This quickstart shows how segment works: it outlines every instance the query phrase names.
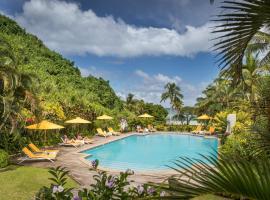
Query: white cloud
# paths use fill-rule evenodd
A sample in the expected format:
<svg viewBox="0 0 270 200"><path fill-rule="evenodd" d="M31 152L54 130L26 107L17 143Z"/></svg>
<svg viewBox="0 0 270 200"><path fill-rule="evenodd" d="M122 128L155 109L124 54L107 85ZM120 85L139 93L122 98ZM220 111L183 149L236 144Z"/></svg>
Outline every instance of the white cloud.
<svg viewBox="0 0 270 200"><path fill-rule="evenodd" d="M79 67L80 72L83 77L86 77L90 75L94 76L98 78L103 77L101 78L108 79L111 75L111 73L107 70L103 70L99 69L94 66L89 66L91 67Z"/></svg>
<svg viewBox="0 0 270 200"><path fill-rule="evenodd" d="M196 98L199 97L202 91L206 86L207 84L203 82L197 85L194 85L187 83L178 76L169 76L160 73L151 75L141 70L135 70L135 75L142 81L138 81L133 87L128 89L129 90L122 91L117 93L121 98L125 99L127 93L132 93L134 94L136 98L145 100L146 102L160 103L160 99L161 95L164 91L164 87L166 83L171 82L173 82L180 86L181 89L184 96L184 104L187 105L192 105L196 102ZM169 102L166 102L161 104L165 106L169 108Z"/></svg>
<svg viewBox="0 0 270 200"><path fill-rule="evenodd" d="M23 8L23 12L14 17L28 31L40 37L48 47L65 54L78 55L89 53L101 56L134 57L144 55L158 56L161 55L192 56L199 52L209 52L211 45L209 41L210 37L210 28L211 24L207 23L200 27L186 26L186 31L181 34L173 29L149 27L139 27L125 23L120 19L114 19L113 16L99 17L91 10L82 11L77 3L54 0L33 0L25 2Z"/></svg>

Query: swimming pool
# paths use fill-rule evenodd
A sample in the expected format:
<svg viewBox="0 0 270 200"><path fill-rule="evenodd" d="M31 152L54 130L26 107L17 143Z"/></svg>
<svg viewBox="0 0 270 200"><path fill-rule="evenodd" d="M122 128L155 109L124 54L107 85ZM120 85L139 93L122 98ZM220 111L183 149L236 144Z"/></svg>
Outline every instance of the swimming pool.
<svg viewBox="0 0 270 200"><path fill-rule="evenodd" d="M189 135L171 134L151 134L144 136L134 135L109 143L81 152L92 156L86 157L87 160L93 160L98 159L100 162L100 166L116 170L122 170L131 169L135 171L163 170L169 168L165 165L172 165L171 161L176 159L181 156L185 156L191 158L201 158L199 154L208 155L211 153L216 154L218 146L218 140L214 138L207 138Z"/></svg>

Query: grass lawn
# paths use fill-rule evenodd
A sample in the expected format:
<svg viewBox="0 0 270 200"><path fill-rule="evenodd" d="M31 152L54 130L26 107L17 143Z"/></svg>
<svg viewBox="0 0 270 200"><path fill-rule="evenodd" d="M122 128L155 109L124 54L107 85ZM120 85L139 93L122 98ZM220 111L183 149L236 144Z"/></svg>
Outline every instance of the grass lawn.
<svg viewBox="0 0 270 200"><path fill-rule="evenodd" d="M40 188L45 185L49 186L51 182L48 179L50 176L47 169L37 168L33 167L19 166L10 166L8 171L0 171L0 199L3 200L27 200L31 199ZM69 178L67 185L69 187L76 187L77 183L73 180Z"/></svg>

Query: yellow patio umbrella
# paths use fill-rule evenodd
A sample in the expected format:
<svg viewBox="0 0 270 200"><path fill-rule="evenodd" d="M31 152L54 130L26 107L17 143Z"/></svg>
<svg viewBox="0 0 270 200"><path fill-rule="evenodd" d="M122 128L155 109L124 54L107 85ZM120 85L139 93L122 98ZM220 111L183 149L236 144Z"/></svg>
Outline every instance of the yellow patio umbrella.
<svg viewBox="0 0 270 200"><path fill-rule="evenodd" d="M87 124L92 123L90 121L83 119L79 117L76 117L76 118L69 120L65 121L65 123L70 124ZM80 127L77 127L79 131L80 131Z"/></svg>
<svg viewBox="0 0 270 200"><path fill-rule="evenodd" d="M46 120L42 120L41 122L36 124L30 125L25 127L26 129L35 130L45 130L45 142L46 140L46 130L53 130L65 128L66 127L64 127L60 125L55 124Z"/></svg>
<svg viewBox="0 0 270 200"><path fill-rule="evenodd" d="M208 120L212 118L205 114L200 116L196 119L201 120Z"/></svg>
<svg viewBox="0 0 270 200"><path fill-rule="evenodd" d="M110 120L114 118L112 117L107 115L104 115L97 117L97 119L102 120Z"/></svg>
<svg viewBox="0 0 270 200"><path fill-rule="evenodd" d="M140 118L152 118L154 117L146 113L143 114L138 116Z"/></svg>
<svg viewBox="0 0 270 200"><path fill-rule="evenodd" d="M148 118L146 119L154 118L154 117L146 113L143 114L138 116L140 118ZM147 120L145 120L146 125L148 123L149 125L150 121L149 119L149 121Z"/></svg>
<svg viewBox="0 0 270 200"><path fill-rule="evenodd" d="M30 125L25 127L26 129L39 130L48 130L59 129L66 128L60 125L55 124L46 120L42 120L41 122L36 124Z"/></svg>
<svg viewBox="0 0 270 200"><path fill-rule="evenodd" d="M65 123L74 124L87 124L92 123L90 121L83 119L79 117L76 117L76 118L69 120L65 121Z"/></svg>

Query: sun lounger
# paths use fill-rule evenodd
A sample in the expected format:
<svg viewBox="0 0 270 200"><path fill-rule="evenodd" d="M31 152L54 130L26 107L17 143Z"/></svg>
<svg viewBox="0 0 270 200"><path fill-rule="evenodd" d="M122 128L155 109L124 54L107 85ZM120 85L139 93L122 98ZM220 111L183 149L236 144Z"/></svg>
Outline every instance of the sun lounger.
<svg viewBox="0 0 270 200"><path fill-rule="evenodd" d="M191 131L192 133L197 134L202 133L202 126L197 126L195 130Z"/></svg>
<svg viewBox="0 0 270 200"><path fill-rule="evenodd" d="M156 132L156 130L152 125L148 125L148 128L149 132Z"/></svg>
<svg viewBox="0 0 270 200"><path fill-rule="evenodd" d="M215 132L215 127L212 127L212 125L209 129L209 131L205 131L204 134L207 135L213 135Z"/></svg>
<svg viewBox="0 0 270 200"><path fill-rule="evenodd" d="M136 132L141 133L145 132L144 131L141 127L142 126L137 126L136 128Z"/></svg>
<svg viewBox="0 0 270 200"><path fill-rule="evenodd" d="M56 158L56 154L35 154L28 149L29 148L24 147L22 150L26 156L27 157L22 158L22 159L19 163L19 164L23 162L28 160L35 161L47 160L51 162L55 162L53 160L57 159Z"/></svg>
<svg viewBox="0 0 270 200"><path fill-rule="evenodd" d="M34 153L44 153L44 154L48 153L51 154L49 153L56 154L60 151L58 150L40 150L37 146L32 143L31 143L28 145Z"/></svg>
<svg viewBox="0 0 270 200"><path fill-rule="evenodd" d="M83 138L84 143L86 144L90 144L94 142L94 140L90 138L88 138L87 136Z"/></svg>
<svg viewBox="0 0 270 200"><path fill-rule="evenodd" d="M112 127L109 127L108 130L109 132L116 136L118 136L122 134L119 132L115 132Z"/></svg>
<svg viewBox="0 0 270 200"><path fill-rule="evenodd" d="M66 141L62 138L61 137L62 143L59 143L59 145L64 146L66 146L78 148L78 147L84 145L80 142L75 142L77 141L73 140Z"/></svg>
<svg viewBox="0 0 270 200"><path fill-rule="evenodd" d="M98 136L105 137L105 138L112 135L112 133L107 133L100 128L98 128L96 129L98 133L97 134Z"/></svg>

